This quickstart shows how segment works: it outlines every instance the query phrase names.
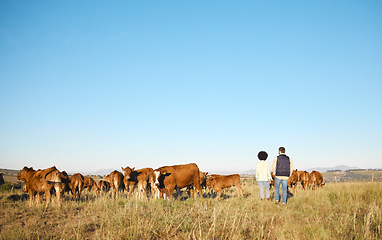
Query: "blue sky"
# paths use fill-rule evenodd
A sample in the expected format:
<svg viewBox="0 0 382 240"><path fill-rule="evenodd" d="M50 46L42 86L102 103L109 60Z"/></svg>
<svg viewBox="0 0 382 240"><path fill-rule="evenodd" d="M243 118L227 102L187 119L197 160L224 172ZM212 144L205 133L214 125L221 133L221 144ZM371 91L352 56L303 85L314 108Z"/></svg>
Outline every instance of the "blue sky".
<svg viewBox="0 0 382 240"><path fill-rule="evenodd" d="M366 168L380 168L382 160L380 152L382 144L382 16L382 1L135 1L67 1L0 1L0 168L21 169L24 165L43 168L55 165L61 170L72 172L85 172L129 166L139 168L196 162L202 171L242 171L254 168L259 150L269 152L269 163L277 154L278 147L284 146L298 169L344 165Z"/></svg>

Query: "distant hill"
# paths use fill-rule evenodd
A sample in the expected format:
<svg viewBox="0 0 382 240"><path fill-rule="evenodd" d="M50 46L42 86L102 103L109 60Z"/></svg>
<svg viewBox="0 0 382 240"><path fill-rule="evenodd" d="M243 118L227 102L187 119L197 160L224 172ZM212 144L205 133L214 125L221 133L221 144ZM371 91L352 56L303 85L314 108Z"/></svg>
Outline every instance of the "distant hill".
<svg viewBox="0 0 382 240"><path fill-rule="evenodd" d="M20 172L20 170L4 169L0 168L0 173L3 173L7 175L18 175Z"/></svg>
<svg viewBox="0 0 382 240"><path fill-rule="evenodd" d="M314 170L317 171L322 172L326 172L330 170L337 170L344 171L348 170L361 169L358 167L353 167L345 165L337 165L339 166L331 167L322 167L306 169L301 169L309 172L310 172Z"/></svg>
<svg viewBox="0 0 382 240"><path fill-rule="evenodd" d="M123 173L124 172L120 169L100 169L100 170L93 172L89 173L92 175L97 175L104 176L109 174L113 171L116 170Z"/></svg>
<svg viewBox="0 0 382 240"><path fill-rule="evenodd" d="M305 169L301 169L297 168L298 170L302 170L310 172L314 170L316 171L323 172L321 173L326 172L330 170L338 170L342 171L351 170L361 169L358 167L354 167L343 165L337 165L339 166L331 167L321 167ZM254 175L255 173L255 169L251 169L249 170L238 173L241 175ZM228 171L223 173L221 172L217 174L232 174L236 172L228 172Z"/></svg>

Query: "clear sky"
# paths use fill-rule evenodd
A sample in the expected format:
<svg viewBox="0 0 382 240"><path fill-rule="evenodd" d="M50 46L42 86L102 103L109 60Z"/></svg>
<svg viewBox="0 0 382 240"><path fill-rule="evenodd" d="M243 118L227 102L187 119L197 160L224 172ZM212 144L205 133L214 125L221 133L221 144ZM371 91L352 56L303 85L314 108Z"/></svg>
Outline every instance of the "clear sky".
<svg viewBox="0 0 382 240"><path fill-rule="evenodd" d="M223 1L16 1L0 0L0 168L20 169L24 166L43 168L55 165L61 170L72 172L85 172L129 166L139 168L196 162L202 171L244 171L255 167L258 152L265 149L269 154L269 163L277 155L279 146L284 146L298 169L344 165L366 168L382 168L382 126L382 1Z"/></svg>

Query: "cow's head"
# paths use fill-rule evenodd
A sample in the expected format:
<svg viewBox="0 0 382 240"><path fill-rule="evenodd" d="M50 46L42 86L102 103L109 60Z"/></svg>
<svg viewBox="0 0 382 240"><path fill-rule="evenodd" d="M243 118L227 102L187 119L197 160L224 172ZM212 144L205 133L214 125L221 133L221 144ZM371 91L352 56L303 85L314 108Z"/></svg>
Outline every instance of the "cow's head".
<svg viewBox="0 0 382 240"><path fill-rule="evenodd" d="M213 188L215 181L214 182L215 178L214 177L210 177L206 179L206 187Z"/></svg>
<svg viewBox="0 0 382 240"><path fill-rule="evenodd" d="M27 177L27 173L33 170L33 168L31 167L29 168L25 166L20 172L17 177L18 180L23 180L25 181Z"/></svg>
<svg viewBox="0 0 382 240"><path fill-rule="evenodd" d="M202 171L199 172L200 182L202 186L206 186L207 177L209 173L210 172L200 172Z"/></svg>
<svg viewBox="0 0 382 240"><path fill-rule="evenodd" d="M135 168L136 167L131 168L127 166L126 168L121 167L121 168L124 172L124 178L125 180L129 180L130 179L130 175L132 171L133 172Z"/></svg>
<svg viewBox="0 0 382 240"><path fill-rule="evenodd" d="M170 175L172 174L165 171L163 171L155 170L153 174L154 176L154 185L158 187L160 187L164 186L163 182L165 177Z"/></svg>

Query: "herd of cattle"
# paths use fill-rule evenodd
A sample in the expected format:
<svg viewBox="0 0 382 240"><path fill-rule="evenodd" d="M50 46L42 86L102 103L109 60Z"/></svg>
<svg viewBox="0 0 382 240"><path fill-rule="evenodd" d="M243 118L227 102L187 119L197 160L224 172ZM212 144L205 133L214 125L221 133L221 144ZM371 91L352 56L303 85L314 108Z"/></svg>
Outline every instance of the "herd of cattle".
<svg viewBox="0 0 382 240"><path fill-rule="evenodd" d="M304 190L311 188L315 190L319 187L321 187L326 184L323 181L323 177L321 173L317 171L312 171L309 175L309 172L305 171L298 171L297 169L292 171L291 175L288 180L288 187L294 189L295 194L297 191L297 186L299 182L300 182ZM271 172L272 180L269 186L273 187L275 184L274 185L274 180L275 176Z"/></svg>
<svg viewBox="0 0 382 240"><path fill-rule="evenodd" d="M60 171L55 167L42 170L35 170L31 167L24 167L16 178L23 181L23 190L29 194L29 206L35 201L40 203L44 194L46 199L45 209L51 200L52 193L56 195L59 206L63 194L70 193L76 198L80 198L82 190L94 191L97 195L102 193L111 191L113 196L122 191L126 190L129 198L135 189L138 198L142 199L151 197L154 198L172 198L175 190L179 190L186 187L192 198L195 190L203 197L202 189L209 189L217 192L217 197L219 200L223 189L236 186L238 196L243 196L243 192L241 187L239 174L227 175L209 175L205 172L201 172L195 162L190 164L167 166L161 167L157 169L148 168L138 169L127 167L122 167L124 174L115 170L97 183L92 177L84 176L79 173L73 174L70 178L65 171ZM313 173L307 176L295 170L290 178L290 186L295 188L299 180L304 188L310 184L312 186L322 186L322 176L319 172Z"/></svg>

